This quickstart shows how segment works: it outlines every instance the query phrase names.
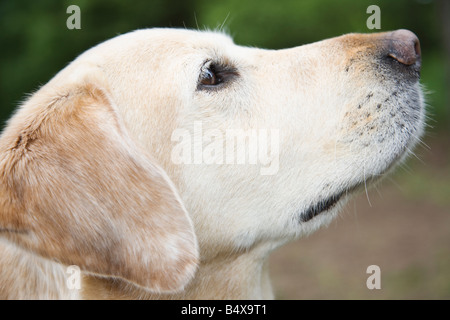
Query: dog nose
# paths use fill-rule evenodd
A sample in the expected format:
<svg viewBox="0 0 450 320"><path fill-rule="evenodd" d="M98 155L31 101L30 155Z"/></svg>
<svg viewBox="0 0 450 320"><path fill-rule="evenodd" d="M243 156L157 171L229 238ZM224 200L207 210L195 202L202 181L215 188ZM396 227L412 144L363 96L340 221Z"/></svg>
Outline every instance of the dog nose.
<svg viewBox="0 0 450 320"><path fill-rule="evenodd" d="M383 40L387 42L386 43L387 56L392 58L404 65L409 66L420 62L421 54L420 43L418 38L412 31L402 29L387 33L386 33Z"/></svg>

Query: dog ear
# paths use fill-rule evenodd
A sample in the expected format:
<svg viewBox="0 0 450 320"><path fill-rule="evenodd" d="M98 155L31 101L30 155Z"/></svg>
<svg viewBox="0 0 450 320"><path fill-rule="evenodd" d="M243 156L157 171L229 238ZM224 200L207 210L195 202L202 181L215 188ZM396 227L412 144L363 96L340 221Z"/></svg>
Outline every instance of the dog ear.
<svg viewBox="0 0 450 320"><path fill-rule="evenodd" d="M51 92L45 87L38 91L11 120L0 140L0 235L28 250L66 265L76 265L86 272L104 276L121 278L154 292L171 292L182 289L194 274L198 259L198 249L192 223L175 189L163 170L129 138L105 89L91 84L84 84L79 86L71 86L70 90Z"/></svg>

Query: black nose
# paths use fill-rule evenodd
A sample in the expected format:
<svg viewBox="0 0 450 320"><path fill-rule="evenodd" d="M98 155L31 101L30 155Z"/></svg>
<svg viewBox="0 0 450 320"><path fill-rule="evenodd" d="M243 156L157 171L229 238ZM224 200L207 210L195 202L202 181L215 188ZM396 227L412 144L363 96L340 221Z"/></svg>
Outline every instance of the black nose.
<svg viewBox="0 0 450 320"><path fill-rule="evenodd" d="M396 60L402 64L408 66L420 63L421 55L420 43L418 38L415 34L408 30L401 29L396 31L390 32L385 34L386 45L387 55L388 56Z"/></svg>

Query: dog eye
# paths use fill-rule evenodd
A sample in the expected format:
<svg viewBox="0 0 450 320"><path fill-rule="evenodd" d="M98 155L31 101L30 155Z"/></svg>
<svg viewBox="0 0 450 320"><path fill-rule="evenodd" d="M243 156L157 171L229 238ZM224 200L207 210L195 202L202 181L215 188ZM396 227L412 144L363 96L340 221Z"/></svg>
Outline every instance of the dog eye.
<svg viewBox="0 0 450 320"><path fill-rule="evenodd" d="M223 85L227 83L239 75L236 69L230 65L211 62L206 62L202 68L199 78L197 90L206 90L217 89L222 88Z"/></svg>
<svg viewBox="0 0 450 320"><path fill-rule="evenodd" d="M217 76L216 72L210 66L208 69L204 70L201 76L200 80L200 84L206 86L213 86L217 85L222 82L222 79L221 78Z"/></svg>

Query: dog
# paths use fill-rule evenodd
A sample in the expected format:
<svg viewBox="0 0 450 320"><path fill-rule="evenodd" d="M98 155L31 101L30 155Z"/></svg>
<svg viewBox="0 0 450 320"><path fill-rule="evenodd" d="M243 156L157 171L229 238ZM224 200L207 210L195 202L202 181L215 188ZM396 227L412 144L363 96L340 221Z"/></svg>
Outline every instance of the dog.
<svg viewBox="0 0 450 320"><path fill-rule="evenodd" d="M219 32L178 29L144 29L117 36L84 52L24 102L9 121L0 138L0 295L2 299L273 299L268 266L268 254L280 246L329 224L352 194L384 176L407 156L423 134L425 113L422 89L420 83L421 51L418 38L408 30L368 34L349 34L289 49L271 50L237 46L228 35ZM245 134L243 148L237 143L228 148L227 134L231 129ZM69 287L69 265L80 269L80 288Z"/></svg>

